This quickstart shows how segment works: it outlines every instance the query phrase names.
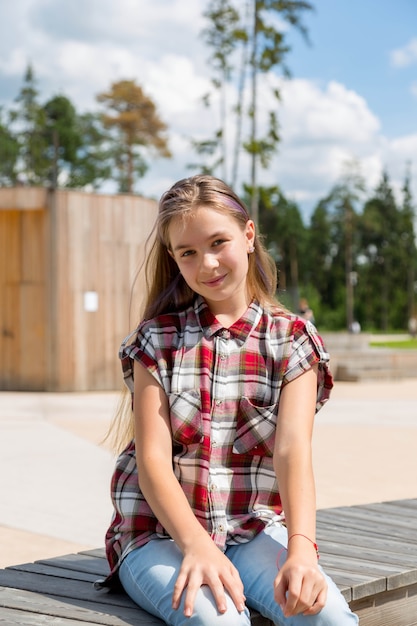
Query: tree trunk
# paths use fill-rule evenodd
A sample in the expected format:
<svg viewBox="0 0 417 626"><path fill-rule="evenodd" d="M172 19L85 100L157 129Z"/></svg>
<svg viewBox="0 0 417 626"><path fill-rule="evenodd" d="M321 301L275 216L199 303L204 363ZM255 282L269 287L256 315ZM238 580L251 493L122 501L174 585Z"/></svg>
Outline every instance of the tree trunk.
<svg viewBox="0 0 417 626"><path fill-rule="evenodd" d="M257 0L254 0L253 29L253 44L251 64L252 68L252 93L251 116L252 123L251 126L251 143L252 147L251 160L251 187L252 191L251 204L251 216L257 227L259 219L259 203L257 181L257 151L255 147L257 136L257 58L258 14L258 7Z"/></svg>

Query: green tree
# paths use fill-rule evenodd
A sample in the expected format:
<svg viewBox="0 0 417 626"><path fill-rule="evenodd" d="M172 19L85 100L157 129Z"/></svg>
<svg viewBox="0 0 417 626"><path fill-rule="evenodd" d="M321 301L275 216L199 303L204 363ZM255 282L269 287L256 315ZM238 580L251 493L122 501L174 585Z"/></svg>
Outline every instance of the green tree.
<svg viewBox="0 0 417 626"><path fill-rule="evenodd" d="M206 41L213 49L212 57L217 63L216 87L223 89L232 76L238 76L238 100L233 109L236 116L236 136L240 143L241 123L243 113L242 98L244 81L249 76L251 83L251 93L248 114L250 122L250 130L248 139L242 142L243 149L249 154L251 162L251 172L250 179L251 199L250 203L253 220L258 221L258 164L267 169L279 143L278 119L275 109L269 111L265 122L266 130L262 137L259 132L260 123L259 114L259 75L275 71L280 68L287 77L289 72L284 60L290 49L285 33L275 26L277 17L298 29L306 38L306 30L301 21L302 12L313 9L311 3L298 0L248 0L244 4L243 12L238 13L231 2L212 1L206 15L211 24L207 31L210 35ZM237 69L233 62L232 53L240 47L243 51L243 69ZM224 139L224 112L221 117L223 121L221 132L217 131L212 149ZM280 91L275 87L273 93L278 104ZM233 184L235 184L237 173L234 169Z"/></svg>
<svg viewBox="0 0 417 626"><path fill-rule="evenodd" d="M111 137L112 147L112 159L118 174L119 190L125 192L133 192L135 179L143 176L148 167L145 157L149 154L157 155L167 158L171 156L166 135L166 126L159 116L154 103L134 81L122 80L112 84L109 90L98 95L97 100L104 105L105 111L102 115L102 120L105 127L112 131Z"/></svg>
<svg viewBox="0 0 417 626"><path fill-rule="evenodd" d="M360 292L367 307L364 312L366 323L369 327L378 328L384 331L391 329L406 327L407 322L410 254L412 250L409 240L411 224L408 217L398 208L387 172L384 172L380 182L373 195L365 204L361 221L361 251L363 258L362 274L364 283Z"/></svg>
<svg viewBox="0 0 417 626"><path fill-rule="evenodd" d="M298 206L293 202L287 199L280 189L276 187L259 187L259 221L260 231L265 234L266 244L271 254L275 259L279 273L279 288L281 296L292 310L296 310L298 305L300 285L306 283L307 269L305 262L305 250L307 238L307 231L302 219ZM247 189L249 198L251 190Z"/></svg>
<svg viewBox="0 0 417 626"><path fill-rule="evenodd" d="M17 162L19 151L19 145L17 140L7 127L3 120L1 108L0 111L0 185L12 185L16 183L17 179Z"/></svg>
<svg viewBox="0 0 417 626"><path fill-rule="evenodd" d="M107 135L104 131L99 116L89 113L79 116L74 106L67 97L60 95L52 98L44 105L45 125L46 155L50 164L49 182L55 187L82 187L91 186L95 188L111 176L111 169L108 162L109 154L104 147L107 141Z"/></svg>
<svg viewBox="0 0 417 626"><path fill-rule="evenodd" d="M112 172L111 161L111 152L108 146L108 135L103 127L100 114L92 113L85 113L77 116L76 123L79 135L82 139L82 143L78 148L75 158L71 163L68 176L67 186L82 188L87 186L97 189L106 181L111 179Z"/></svg>
<svg viewBox="0 0 417 626"><path fill-rule="evenodd" d="M46 154L46 141L44 132L45 124L45 118L43 109L38 100L38 91L36 87L36 80L32 66L29 64L26 70L22 87L16 99L17 106L11 110L10 117L15 130L15 135L19 144L18 174L20 179L28 185L41 185L48 173L49 163Z"/></svg>
<svg viewBox="0 0 417 626"><path fill-rule="evenodd" d="M351 331L353 322L358 318L355 299L355 289L358 278L358 256L359 252L358 213L364 190L364 183L357 164L354 162L346 164L345 171L326 197L320 200L312 214L308 235L308 243L306 253L309 269L309 283L314 285L319 293L322 325L332 329L347 328Z"/></svg>
<svg viewBox="0 0 417 626"><path fill-rule="evenodd" d="M219 96L219 127L215 132L214 139L207 139L191 142L197 154L204 157L205 163L198 166L199 170L207 173L214 174L217 168L221 166L223 179L228 181L228 137L227 133L228 127L228 85L231 81L233 70L232 57L239 43L246 37L246 33L241 29L239 22L239 13L229 0L210 0L208 8L204 14L208 21L208 25L203 31L203 36L207 44L212 50L209 62L213 69L214 73L212 84ZM204 106L210 106L210 92L203 97ZM207 158L211 158L211 164L207 164Z"/></svg>
<svg viewBox="0 0 417 626"><path fill-rule="evenodd" d="M314 308L317 318L327 323L328 327L344 325L344 315L339 320L335 312L334 304L339 301L338 287L343 279L343 271L337 283L333 274L334 266L333 262L338 250L337 246L333 244L332 239L333 226L329 208L330 198L326 198L319 201L312 214L307 232L307 243L305 253L305 257L307 265L306 274L306 286L310 291L314 289L318 294ZM331 315L332 319L328 320Z"/></svg>
<svg viewBox="0 0 417 626"><path fill-rule="evenodd" d="M407 308L408 320L413 317L417 316L417 308L416 301L417 285L416 281L417 275L417 234L415 228L415 208L411 190L411 176L408 166L402 191L403 195L402 207L400 208L401 228L401 237L405 253L408 259L407 272L407 284L408 304Z"/></svg>
<svg viewBox="0 0 417 626"><path fill-rule="evenodd" d="M82 144L82 139L77 127L77 115L74 107L67 97L60 95L54 97L47 102L43 108L45 116L45 126L44 133L46 144L46 155L50 164L50 178L53 187L58 187L59 172L64 173L76 159L78 150Z"/></svg>

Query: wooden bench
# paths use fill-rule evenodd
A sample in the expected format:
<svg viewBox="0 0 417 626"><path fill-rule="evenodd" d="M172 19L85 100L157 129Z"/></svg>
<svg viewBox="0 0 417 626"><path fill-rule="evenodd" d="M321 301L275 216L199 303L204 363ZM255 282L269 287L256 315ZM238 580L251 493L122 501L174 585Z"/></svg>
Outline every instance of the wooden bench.
<svg viewBox="0 0 417 626"><path fill-rule="evenodd" d="M417 626L417 499L364 505L326 509L318 511L317 536L321 551L321 563L337 584L353 610L360 616L360 626ZM121 626L155 626L163 623L141 610L122 592L95 591L92 582L108 573L103 549L93 550L6 568L0 572L0 624L27 626L49 623L55 626L86 626L90 625ZM270 622L253 611L252 626L272 626Z"/></svg>

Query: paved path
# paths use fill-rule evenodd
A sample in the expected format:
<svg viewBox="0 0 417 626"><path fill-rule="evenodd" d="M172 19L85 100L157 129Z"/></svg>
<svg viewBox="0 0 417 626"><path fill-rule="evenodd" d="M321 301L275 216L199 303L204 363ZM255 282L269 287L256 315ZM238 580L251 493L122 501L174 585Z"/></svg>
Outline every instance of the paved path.
<svg viewBox="0 0 417 626"><path fill-rule="evenodd" d="M103 545L105 532L111 513L109 485L114 459L105 446L100 445L120 397L119 393L78 393L66 394L1 392L0 397L0 567ZM417 497L417 378L403 381L372 383L337 383L331 400L317 415L314 440L314 456L319 508L325 507Z"/></svg>

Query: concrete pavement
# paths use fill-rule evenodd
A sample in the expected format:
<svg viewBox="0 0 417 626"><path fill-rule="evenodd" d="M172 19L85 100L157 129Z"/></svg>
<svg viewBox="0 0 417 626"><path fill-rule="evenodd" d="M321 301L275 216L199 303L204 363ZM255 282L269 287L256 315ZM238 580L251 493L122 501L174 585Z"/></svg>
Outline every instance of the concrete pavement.
<svg viewBox="0 0 417 626"><path fill-rule="evenodd" d="M119 401L120 393L28 393L1 392L0 400L0 567L103 545L105 532L111 515L109 484L115 458L105 446L100 445ZM337 383L330 401L317 415L314 438L314 456L318 508L417 497L417 378L407 380L360 383Z"/></svg>

